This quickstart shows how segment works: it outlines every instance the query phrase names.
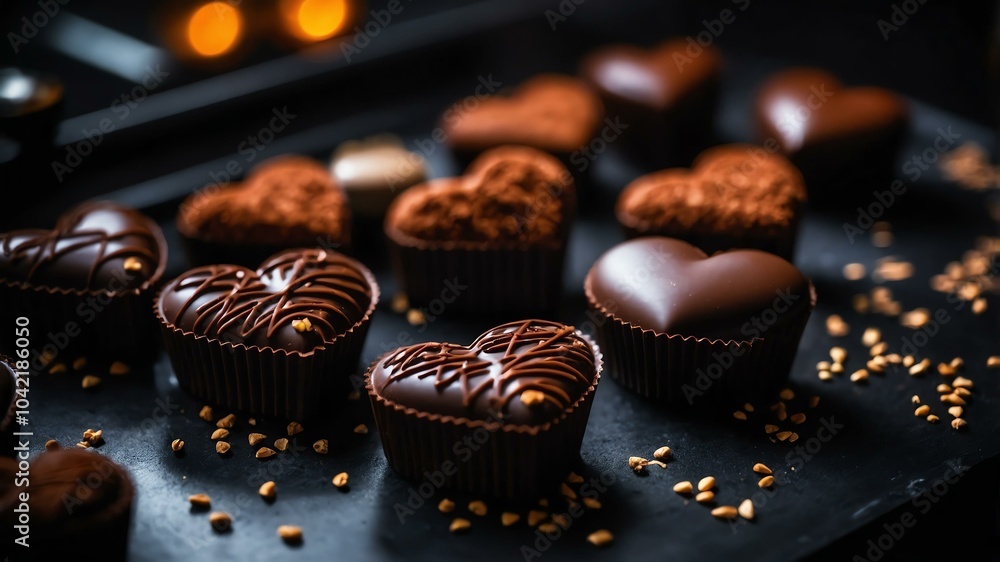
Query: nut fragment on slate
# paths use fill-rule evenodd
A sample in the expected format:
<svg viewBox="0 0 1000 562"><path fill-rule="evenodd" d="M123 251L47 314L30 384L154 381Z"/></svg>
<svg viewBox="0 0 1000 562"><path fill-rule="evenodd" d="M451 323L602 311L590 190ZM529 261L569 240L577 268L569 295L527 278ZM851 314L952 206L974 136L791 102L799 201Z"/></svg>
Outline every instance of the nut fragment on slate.
<svg viewBox="0 0 1000 562"><path fill-rule="evenodd" d="M276 484L272 481L268 481L261 485L258 491L260 496L265 499L270 500L274 499L276 496Z"/></svg>
<svg viewBox="0 0 1000 562"><path fill-rule="evenodd" d="M548 518L548 513L543 511L537 510L529 510L527 521L529 525L533 527L537 525L542 521Z"/></svg>
<svg viewBox="0 0 1000 562"><path fill-rule="evenodd" d="M359 424L354 428L353 432L357 434L367 434L368 430L367 426L363 424Z"/></svg>
<svg viewBox="0 0 1000 562"><path fill-rule="evenodd" d="M449 499L445 498L439 502L438 506L438 510L442 513L451 513L455 508L454 502Z"/></svg>
<svg viewBox="0 0 1000 562"><path fill-rule="evenodd" d="M213 419L213 411L210 406L205 405L201 409L199 413L199 417L204 420L211 422Z"/></svg>
<svg viewBox="0 0 1000 562"><path fill-rule="evenodd" d="M654 458L661 460L666 460L670 458L672 452L669 446L663 446L654 451Z"/></svg>
<svg viewBox="0 0 1000 562"><path fill-rule="evenodd" d="M254 446L263 441L267 438L266 435L259 433L250 433L248 436L249 445Z"/></svg>
<svg viewBox="0 0 1000 562"><path fill-rule="evenodd" d="M218 454L223 454L227 453L230 449L230 444L225 441L216 441L216 450Z"/></svg>
<svg viewBox="0 0 1000 562"><path fill-rule="evenodd" d="M255 457L258 459L264 459L272 457L277 454L274 450L267 447L263 447L255 452Z"/></svg>
<svg viewBox="0 0 1000 562"><path fill-rule="evenodd" d="M748 419L745 413L741 410L738 410L733 413L733 417L738 420L744 421Z"/></svg>
<svg viewBox="0 0 1000 562"><path fill-rule="evenodd" d="M763 489L768 488L774 485L775 481L774 476L768 475L760 479L758 483L758 487Z"/></svg>
<svg viewBox="0 0 1000 562"><path fill-rule="evenodd" d="M224 512L214 512L209 516L209 520L212 527L216 532L225 532L231 529L232 519L230 515Z"/></svg>
<svg viewBox="0 0 1000 562"><path fill-rule="evenodd" d="M510 512L503 512L501 515L501 521L503 526L510 526L516 524L520 519L520 515Z"/></svg>
<svg viewBox="0 0 1000 562"><path fill-rule="evenodd" d="M487 513L487 506L483 501L479 500L475 500L468 504L468 508L469 512L475 515L480 516L485 516Z"/></svg>
<svg viewBox="0 0 1000 562"><path fill-rule="evenodd" d="M314 451L320 454L327 454L329 449L328 448L328 439L320 439L313 443L313 447Z"/></svg>
<svg viewBox="0 0 1000 562"><path fill-rule="evenodd" d="M711 490L715 487L716 483L716 479L711 476L707 476L698 481L698 490L703 492Z"/></svg>
<svg viewBox="0 0 1000 562"><path fill-rule="evenodd" d="M828 334L833 337L841 337L845 336L849 333L850 329L849 325L838 315L834 314L829 316L826 320L826 326Z"/></svg>
<svg viewBox="0 0 1000 562"><path fill-rule="evenodd" d="M966 420L962 418L956 418L951 421L951 427L956 430L960 430L964 428L967 424Z"/></svg>
<svg viewBox="0 0 1000 562"><path fill-rule="evenodd" d="M628 459L629 466L638 474L641 474L649 463L647 459L641 457L633 456Z"/></svg>
<svg viewBox="0 0 1000 562"><path fill-rule="evenodd" d="M603 505L597 499L589 497L583 497L582 502L586 508L594 510L601 509Z"/></svg>
<svg viewBox="0 0 1000 562"><path fill-rule="evenodd" d="M304 429L300 423L292 421L294 422L289 423L287 427L287 433L289 436L293 436L299 433L301 433Z"/></svg>
<svg viewBox="0 0 1000 562"><path fill-rule="evenodd" d="M833 347L830 351L830 355L832 359L835 363L842 363L846 360L847 354L846 350L841 347Z"/></svg>
<svg viewBox="0 0 1000 562"><path fill-rule="evenodd" d="M568 483L579 484L584 482L584 478L574 472L570 472L566 480Z"/></svg>
<svg viewBox="0 0 1000 562"><path fill-rule="evenodd" d="M868 380L869 376L867 369L859 369L850 375L850 380L857 383L864 382Z"/></svg>
<svg viewBox="0 0 1000 562"><path fill-rule="evenodd" d="M59 374L64 373L68 371L68 369L65 363L60 362L53 365L49 370L49 374Z"/></svg>
<svg viewBox="0 0 1000 562"><path fill-rule="evenodd" d="M734 519L738 516L738 511L736 507L727 505L725 506L720 506L712 509L711 514L715 517L721 519L725 519L729 520Z"/></svg>
<svg viewBox="0 0 1000 562"><path fill-rule="evenodd" d="M679 494L691 494L694 488L690 481L681 481L674 485L673 491Z"/></svg>
<svg viewBox="0 0 1000 562"><path fill-rule="evenodd" d="M218 440L227 438L231 433L226 429L218 428L212 432L211 439L214 440Z"/></svg>
<svg viewBox="0 0 1000 562"><path fill-rule="evenodd" d="M83 432L83 441L91 446L95 446L99 444L103 441L103 430L98 430L88 429Z"/></svg>
<svg viewBox="0 0 1000 562"><path fill-rule="evenodd" d="M191 506L198 508L206 508L210 507L211 503L210 497L206 494L194 494L189 496L188 500Z"/></svg>
<svg viewBox="0 0 1000 562"><path fill-rule="evenodd" d="M413 326L418 326L422 325L426 323L426 319L423 313L418 309L411 309L407 311L406 318L408 323Z"/></svg>
<svg viewBox="0 0 1000 562"><path fill-rule="evenodd" d="M335 475L332 479L332 484L338 488L342 488L347 485L348 481L348 475L346 472L342 472Z"/></svg>
<svg viewBox="0 0 1000 562"><path fill-rule="evenodd" d="M176 452L180 452L184 448L185 444L183 440L179 439L176 439L171 442L171 447L172 451Z"/></svg>
<svg viewBox="0 0 1000 562"><path fill-rule="evenodd" d="M391 303L391 307L392 311L398 314L401 314L406 311L409 307L408 296L404 293L397 293L393 295Z"/></svg>
<svg viewBox="0 0 1000 562"><path fill-rule="evenodd" d="M587 541L594 546L601 547L611 544L614 539L612 533L606 530L602 529L588 535Z"/></svg>
<svg viewBox="0 0 1000 562"><path fill-rule="evenodd" d="M953 406L948 408L949 414L956 418L962 417L963 413L963 408L960 406Z"/></svg>
<svg viewBox="0 0 1000 562"><path fill-rule="evenodd" d="M755 512L754 505L752 500L748 498L741 502L738 508L738 512L740 516L747 520L751 520L755 517Z"/></svg>
<svg viewBox="0 0 1000 562"><path fill-rule="evenodd" d="M927 416L927 421L931 423L938 423L941 419L937 416L932 414Z"/></svg>
<svg viewBox="0 0 1000 562"><path fill-rule="evenodd" d="M870 328L866 328L862 336L862 344L868 347L874 346L881 341L881 333L879 329L872 327L868 327Z"/></svg>
<svg viewBox="0 0 1000 562"><path fill-rule="evenodd" d="M562 483L560 488L560 492L564 497L572 500L577 498L576 492L571 489L566 483Z"/></svg>
<svg viewBox="0 0 1000 562"><path fill-rule="evenodd" d="M756 473L764 475L771 475L772 471L769 467L762 463L755 463L752 470Z"/></svg>
<svg viewBox="0 0 1000 562"><path fill-rule="evenodd" d="M466 519L462 518L457 518L452 521L448 529L453 533L460 533L469 530L471 526L471 522Z"/></svg>
<svg viewBox="0 0 1000 562"><path fill-rule="evenodd" d="M234 427L236 422L236 418L234 414L229 414L217 421L217 427L222 428L230 429Z"/></svg>
<svg viewBox="0 0 1000 562"><path fill-rule="evenodd" d="M927 417L930 413L930 406L926 405L920 405L914 412L914 416L919 417Z"/></svg>
<svg viewBox="0 0 1000 562"><path fill-rule="evenodd" d="M101 384L101 378L93 375L87 375L82 378L81 385L83 389L88 389L96 387Z"/></svg>
<svg viewBox="0 0 1000 562"><path fill-rule="evenodd" d="M790 400L794 399L795 395L794 391L790 388L786 388L780 391L779 396L783 400Z"/></svg>
<svg viewBox="0 0 1000 562"><path fill-rule="evenodd" d="M961 376L957 376L952 382L953 386L957 388L973 388L974 384L972 380L966 378Z"/></svg>
<svg viewBox="0 0 1000 562"><path fill-rule="evenodd" d="M990 356L987 360L987 368L1000 368L1000 356Z"/></svg>
<svg viewBox="0 0 1000 562"><path fill-rule="evenodd" d="M715 494L711 491L704 491L697 494L695 498L696 502L701 503L710 503L714 502Z"/></svg>
<svg viewBox="0 0 1000 562"><path fill-rule="evenodd" d="M279 438L275 440L274 445L275 449L282 451L286 451L288 444L288 438Z"/></svg>
<svg viewBox="0 0 1000 562"><path fill-rule="evenodd" d="M84 357L79 357L73 361L72 365L74 370L78 371L84 369L87 365L87 359Z"/></svg>
<svg viewBox="0 0 1000 562"><path fill-rule="evenodd" d="M116 361L111 364L109 370L109 374L117 376L129 374L131 368L126 364L120 361Z"/></svg>
<svg viewBox="0 0 1000 562"><path fill-rule="evenodd" d="M302 541L303 535L301 527L290 525L282 525L277 528L277 533L280 538L287 543L298 543Z"/></svg>

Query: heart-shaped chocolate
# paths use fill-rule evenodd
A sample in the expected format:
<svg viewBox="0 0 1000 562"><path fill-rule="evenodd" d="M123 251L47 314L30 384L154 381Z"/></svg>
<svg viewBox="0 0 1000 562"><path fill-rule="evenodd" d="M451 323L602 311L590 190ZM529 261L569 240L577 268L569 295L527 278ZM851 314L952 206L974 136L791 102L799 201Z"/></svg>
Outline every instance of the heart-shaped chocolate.
<svg viewBox="0 0 1000 562"><path fill-rule="evenodd" d="M669 335L738 341L748 341L777 326L800 320L802 312L810 309L814 303L812 284L794 265L774 255L756 250L737 250L710 256L683 241L664 237L643 237L624 242L608 251L594 264L585 281L585 290L591 302L597 303L616 317L639 328Z"/></svg>
<svg viewBox="0 0 1000 562"><path fill-rule="evenodd" d="M678 168L664 170L643 176L630 183L619 197L616 207L616 216L629 235L657 234L709 243L706 252L729 249L742 243L749 246L774 251L787 240L789 258L799 214L806 200L806 189L800 172L780 154L769 154L761 148L747 145L725 145L706 150L696 159L691 169Z"/></svg>
<svg viewBox="0 0 1000 562"><path fill-rule="evenodd" d="M485 152L472 163L464 176L436 180L410 188L396 199L387 214L386 233L396 241L464 243L494 247L535 246L557 247L563 244L574 211L575 193L571 176L558 160L548 154L527 147L505 146Z"/></svg>
<svg viewBox="0 0 1000 562"><path fill-rule="evenodd" d="M757 94L755 109L759 134L766 144L775 142L785 154L794 155L803 152L822 149L830 151L855 153L879 149L898 140L908 121L907 104L897 93L878 87L863 87L845 88L835 76L821 69L809 68L796 68L779 73L766 81Z"/></svg>
<svg viewBox="0 0 1000 562"><path fill-rule="evenodd" d="M581 66L581 74L596 87L603 97L612 101L634 104L659 112L667 111L705 88L707 83L717 79L722 61L714 48L703 49L697 56L691 56L688 41L675 39L663 43L651 49L646 49L632 45L612 45L596 50L586 57Z"/></svg>
<svg viewBox="0 0 1000 562"><path fill-rule="evenodd" d="M332 342L368 317L373 311L378 295L378 289L370 272L354 260L340 254L317 249L296 249L277 254L264 262L256 271L236 265L217 265L194 268L166 284L157 299L157 313L162 321L185 332L229 343L305 353Z"/></svg>
<svg viewBox="0 0 1000 562"><path fill-rule="evenodd" d="M524 82L508 96L493 96L482 99L456 103L442 115L442 126L449 143L458 150L478 151L506 144L519 144L554 153L564 154L572 152L589 142L602 113L602 106L598 97L580 80L568 76L543 74Z"/></svg>
<svg viewBox="0 0 1000 562"><path fill-rule="evenodd" d="M161 277L166 261L166 245L159 227L150 219L134 210L108 201L80 205L61 216L52 230L29 229L0 234L0 281L11 287L76 293L133 294L148 288Z"/></svg>
<svg viewBox="0 0 1000 562"><path fill-rule="evenodd" d="M350 212L344 192L335 182L329 170L317 161L301 156L284 156L269 160L255 167L243 182L221 187L210 187L192 194L181 205L177 220L178 231L188 239L226 246L236 245L265 246L269 252L280 248L318 246L318 240L331 247L346 246L350 239Z"/></svg>
<svg viewBox="0 0 1000 562"><path fill-rule="evenodd" d="M505 324L488 330L467 346L448 343L423 343L401 348L380 358L369 370L370 387L376 395L399 406L440 417L537 426L553 421L577 403L597 382L599 361L592 346L573 327L542 320L526 320Z"/></svg>

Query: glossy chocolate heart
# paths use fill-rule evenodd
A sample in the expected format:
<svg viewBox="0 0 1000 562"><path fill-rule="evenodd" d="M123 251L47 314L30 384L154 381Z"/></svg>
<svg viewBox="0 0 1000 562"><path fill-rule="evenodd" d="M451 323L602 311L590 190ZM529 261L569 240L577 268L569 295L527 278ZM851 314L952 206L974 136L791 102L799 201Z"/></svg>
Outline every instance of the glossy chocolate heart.
<svg viewBox="0 0 1000 562"><path fill-rule="evenodd" d="M494 96L472 103L458 103L443 114L442 126L450 144L460 150L478 151L506 144L519 144L555 153L571 153L589 142L603 111L600 100L583 82L568 76L543 74L526 81L513 91L509 97Z"/></svg>
<svg viewBox="0 0 1000 562"><path fill-rule="evenodd" d="M358 324L372 312L379 293L371 273L356 261L340 254L317 249L297 249L277 254L264 262L256 271L236 265L215 265L196 268L167 283L157 298L157 311L162 321L186 332L231 343L301 352L307 352L331 342Z"/></svg>
<svg viewBox="0 0 1000 562"><path fill-rule="evenodd" d="M135 210L109 202L99 202L80 205L61 216L52 230L33 229L13 231L0 236L0 282L23 288L42 288L49 291L96 292L116 294L134 293L149 288L162 274L166 260L166 245L159 227L150 219Z"/></svg>
<svg viewBox="0 0 1000 562"><path fill-rule="evenodd" d="M682 238L700 238L714 236L731 239L764 240L771 238L792 238L799 214L806 200L806 189L800 172L781 155L767 153L762 148L749 145L724 145L707 150L696 159L691 169L681 168L668 169L643 176L630 183L622 193L616 205L616 216L629 235L658 234ZM707 252L730 247L704 248Z"/></svg>
<svg viewBox="0 0 1000 562"><path fill-rule="evenodd" d="M794 155L802 151L821 146L838 150L861 151L878 148L883 143L892 142L905 127L908 119L907 104L897 93L878 87L863 87L845 88L835 76L823 70L812 68L798 68L782 72L768 79L757 94L755 106L759 134L763 140L773 139L785 154Z"/></svg>
<svg viewBox="0 0 1000 562"><path fill-rule="evenodd" d="M525 320L502 325L487 331L468 346L446 343L425 343L404 347L382 357L369 369L370 386L377 395L400 406L437 416L489 421L503 421L519 425L540 425L556 419L579 400L596 382L598 360L591 345L570 326L543 320Z"/></svg>
<svg viewBox="0 0 1000 562"><path fill-rule="evenodd" d="M333 247L346 246L350 238L350 212L344 191L336 184L327 167L309 158L298 156L281 156L256 166L243 182L216 188L209 188L193 193L181 205L177 220L178 231L186 238L225 245L240 244L265 246L269 248L314 247L321 241Z"/></svg>
<svg viewBox="0 0 1000 562"><path fill-rule="evenodd" d="M517 245L561 246L567 233L575 202L575 193L571 176L558 160L543 152L525 147L507 146L486 151L472 163L464 176L437 180L410 188L396 199L387 214L386 233L399 243L409 241L471 243L497 247Z"/></svg>
<svg viewBox="0 0 1000 562"><path fill-rule="evenodd" d="M774 255L756 250L736 250L707 257L704 252L682 241L664 237L643 237L619 244L601 256L589 272L585 282L585 290L590 301L598 303L624 322L659 333L689 337L745 341L761 331L759 321L771 327L800 319L802 310L808 310L814 303L810 281L793 265Z"/></svg>
<svg viewBox="0 0 1000 562"><path fill-rule="evenodd" d="M603 97L618 102L626 102L643 106L658 112L667 111L698 91L717 78L722 62L713 47L705 49L693 58L688 52L689 46L686 40L674 39L663 43L651 49L630 45L613 45L596 50L585 58L581 66L581 74L597 88Z"/></svg>

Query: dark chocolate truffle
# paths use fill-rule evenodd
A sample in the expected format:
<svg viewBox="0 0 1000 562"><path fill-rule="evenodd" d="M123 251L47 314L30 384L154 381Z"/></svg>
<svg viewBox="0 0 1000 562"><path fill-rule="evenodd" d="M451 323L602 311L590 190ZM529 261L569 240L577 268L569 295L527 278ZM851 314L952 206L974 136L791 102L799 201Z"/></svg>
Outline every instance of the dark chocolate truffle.
<svg viewBox="0 0 1000 562"><path fill-rule="evenodd" d="M735 248L755 248L775 253L788 260L793 257L798 224L806 199L806 189L800 172L781 155L767 153L763 148L746 145L725 145L702 152L691 169L669 169L642 176L628 185L619 198L616 208L616 215L627 236L660 235L686 240L708 253Z"/></svg>
<svg viewBox="0 0 1000 562"><path fill-rule="evenodd" d="M600 376L601 356L596 346L572 327L543 320L526 320L505 324L487 331L468 346L448 343L426 343L409 346L387 353L373 363L365 378L389 465L411 479L452 462L458 467L446 485L508 497L533 497L564 477L578 456L592 397ZM479 458L471 462L452 446L481 432L488 436L487 443L476 453Z"/></svg>
<svg viewBox="0 0 1000 562"><path fill-rule="evenodd" d="M422 306L440 297L445 279L465 287L447 308L449 312L473 312L480 313L547 310L557 306L560 293L565 244L575 211L575 191L571 176L554 157L530 148L509 146L484 152L461 177L436 180L413 187L396 199L387 214L385 224L396 271L413 306Z"/></svg>
<svg viewBox="0 0 1000 562"><path fill-rule="evenodd" d="M293 247L322 247L326 249L344 249L350 244L350 211L343 189L335 182L328 169L315 160L300 156L283 156L266 161L255 167L243 182L222 187L208 188L194 193L182 203L177 218L177 229L184 238L193 262L200 264L221 262L252 266L274 252Z"/></svg>
<svg viewBox="0 0 1000 562"><path fill-rule="evenodd" d="M157 298L156 309L172 364L182 387L210 403L247 411L298 418L318 412L336 383L353 370L380 293L372 273L360 263L341 254L315 249L290 249L265 261L256 271L232 264L197 267L167 283Z"/></svg>
<svg viewBox="0 0 1000 562"><path fill-rule="evenodd" d="M152 324L147 313L155 285L161 278L165 267L167 248L162 233L156 223L135 210L109 202L82 204L61 216L52 230L19 230L0 235L0 307L8 324L13 326L16 317L30 317L33 333L66 335L65 347L87 350L88 355L103 353L118 359L143 355L150 350L149 337ZM56 348L48 351L53 354L67 350ZM67 336L70 331L80 335Z"/></svg>
<svg viewBox="0 0 1000 562"><path fill-rule="evenodd" d="M802 171L813 196L836 187L825 199L838 200L840 191L868 187L873 181L886 182L892 179L896 156L908 126L909 114L906 101L893 91L876 87L845 88L835 76L824 70L813 68L794 68L773 75L762 85L756 97L755 114L760 142L770 149L779 149Z"/></svg>
<svg viewBox="0 0 1000 562"><path fill-rule="evenodd" d="M584 288L592 310L599 316L598 335L614 378L633 391L674 404L690 403L708 390L730 395L754 395L787 379L801 334L816 301L812 284L795 266L776 256L757 250L736 250L711 256L683 241L664 237L643 237L622 243L603 254L588 273ZM707 390L698 380L698 376L710 376Z"/></svg>

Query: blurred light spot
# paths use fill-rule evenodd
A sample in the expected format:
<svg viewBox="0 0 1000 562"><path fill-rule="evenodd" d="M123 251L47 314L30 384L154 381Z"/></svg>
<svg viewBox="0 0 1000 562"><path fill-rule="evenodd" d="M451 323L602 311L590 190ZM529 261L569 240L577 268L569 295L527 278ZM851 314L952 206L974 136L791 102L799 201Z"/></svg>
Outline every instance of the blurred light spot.
<svg viewBox="0 0 1000 562"><path fill-rule="evenodd" d="M242 32L242 16L236 8L225 2L218 1L206 4L195 10L188 21L187 30L188 41L196 54L208 57L218 56L226 53L233 49L238 42Z"/></svg>
<svg viewBox="0 0 1000 562"><path fill-rule="evenodd" d="M334 36L343 26L347 20L349 11L347 0L283 0L281 9L285 25L288 31L297 38L310 41L318 41Z"/></svg>

